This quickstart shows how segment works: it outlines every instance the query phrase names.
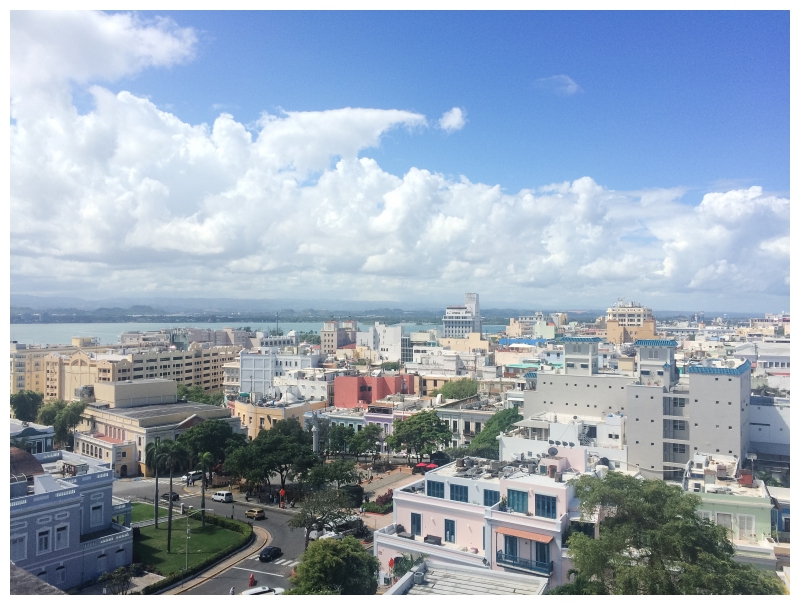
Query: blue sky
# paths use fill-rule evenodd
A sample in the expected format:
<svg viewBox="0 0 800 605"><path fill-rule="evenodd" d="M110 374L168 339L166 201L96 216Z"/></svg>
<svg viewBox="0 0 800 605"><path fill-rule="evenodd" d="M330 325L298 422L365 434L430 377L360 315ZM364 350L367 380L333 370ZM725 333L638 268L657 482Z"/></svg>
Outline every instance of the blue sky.
<svg viewBox="0 0 800 605"><path fill-rule="evenodd" d="M606 307L623 295L657 308L774 311L789 307L789 12L226 12L52 13L11 13L11 290L15 293L93 297L128 295L312 298L322 291L326 299L449 302L469 291L480 292L485 305Z"/></svg>
<svg viewBox="0 0 800 605"><path fill-rule="evenodd" d="M254 121L262 111L304 111L346 107L400 108L436 117L455 105L467 109L468 126L457 134L409 135L403 132L386 137L378 150L368 152L388 171L402 175L413 165L514 190L588 176L615 190L681 186L693 189L686 199L696 202L721 182L739 187L759 184L768 190L789 193L789 21L787 12L635 12L366 13L200 12L158 12L199 30L198 58L184 67L144 72L117 84L162 105L169 104L182 119L194 123L214 121L221 105L243 123ZM567 74L582 91L567 96L536 85L537 80Z"/></svg>

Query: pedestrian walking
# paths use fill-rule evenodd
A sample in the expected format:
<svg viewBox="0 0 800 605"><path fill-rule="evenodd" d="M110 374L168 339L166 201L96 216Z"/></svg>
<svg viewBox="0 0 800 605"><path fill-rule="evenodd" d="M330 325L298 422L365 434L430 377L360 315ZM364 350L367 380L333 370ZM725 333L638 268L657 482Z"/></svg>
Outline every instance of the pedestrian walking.
<svg viewBox="0 0 800 605"><path fill-rule="evenodd" d="M231 587L229 593L229 595L233 595L235 594L235 590L234 587Z"/></svg>

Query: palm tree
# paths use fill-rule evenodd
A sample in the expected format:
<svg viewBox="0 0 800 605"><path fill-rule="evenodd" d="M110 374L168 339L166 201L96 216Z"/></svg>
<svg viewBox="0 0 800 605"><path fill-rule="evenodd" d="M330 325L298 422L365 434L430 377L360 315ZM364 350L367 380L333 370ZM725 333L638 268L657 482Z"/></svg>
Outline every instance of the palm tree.
<svg viewBox="0 0 800 605"><path fill-rule="evenodd" d="M146 455L145 459L147 467L153 469L155 473L155 485L154 510L155 528L158 529L159 495L159 475L160 459L162 448L160 437L156 437L154 441L147 444L145 451Z"/></svg>
<svg viewBox="0 0 800 605"><path fill-rule="evenodd" d="M171 553L171 532L172 526L173 504L172 494L173 488L173 476L175 471L180 469L185 465L188 456L186 450L180 443L170 440L165 440L161 443L162 451L158 459L163 466L169 473L169 494L168 521L167 552Z"/></svg>
<svg viewBox="0 0 800 605"><path fill-rule="evenodd" d="M203 473L203 477L201 481L201 514L202 524L204 527L205 521L205 491L206 477L213 467L215 462L212 454L208 452L205 452L199 455L197 470L201 470Z"/></svg>

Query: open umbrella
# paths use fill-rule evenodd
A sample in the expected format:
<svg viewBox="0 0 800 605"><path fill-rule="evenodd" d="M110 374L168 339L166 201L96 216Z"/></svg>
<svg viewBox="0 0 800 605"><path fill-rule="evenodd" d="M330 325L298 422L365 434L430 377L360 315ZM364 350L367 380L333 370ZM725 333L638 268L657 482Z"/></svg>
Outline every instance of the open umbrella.
<svg viewBox="0 0 800 605"><path fill-rule="evenodd" d="M426 465L428 469L434 469L438 467L438 465L434 463L431 463Z"/></svg>
<svg viewBox="0 0 800 605"><path fill-rule="evenodd" d="M416 465L417 468L426 467L428 466L428 464L423 462L421 462Z"/></svg>

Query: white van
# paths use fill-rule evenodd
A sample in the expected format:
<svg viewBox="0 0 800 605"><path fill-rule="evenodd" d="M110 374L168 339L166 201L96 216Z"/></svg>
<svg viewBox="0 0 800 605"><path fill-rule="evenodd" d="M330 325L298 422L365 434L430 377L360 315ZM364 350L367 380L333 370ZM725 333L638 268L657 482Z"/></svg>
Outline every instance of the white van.
<svg viewBox="0 0 800 605"><path fill-rule="evenodd" d="M228 491L217 491L212 496L212 501L221 502L225 502L229 503L234 501L232 492Z"/></svg>

